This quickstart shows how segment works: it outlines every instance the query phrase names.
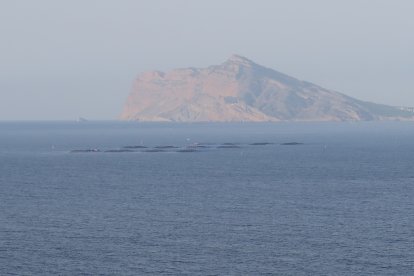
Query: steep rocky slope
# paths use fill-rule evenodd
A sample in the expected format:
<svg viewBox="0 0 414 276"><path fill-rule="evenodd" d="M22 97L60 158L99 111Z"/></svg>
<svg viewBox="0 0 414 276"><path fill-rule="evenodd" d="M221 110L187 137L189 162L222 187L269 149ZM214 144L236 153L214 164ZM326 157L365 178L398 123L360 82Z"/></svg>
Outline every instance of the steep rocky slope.
<svg viewBox="0 0 414 276"><path fill-rule="evenodd" d="M259 65L243 57L234 55L222 64L200 69L193 68L177 69L165 73L156 71L143 73L137 77L120 118L124 120L157 121L179 121L184 122L207 121L279 121L283 120L300 121L337 121L360 120L413 119L414 113L394 107L360 101L337 92L329 90L308 82L299 80L276 71Z"/></svg>

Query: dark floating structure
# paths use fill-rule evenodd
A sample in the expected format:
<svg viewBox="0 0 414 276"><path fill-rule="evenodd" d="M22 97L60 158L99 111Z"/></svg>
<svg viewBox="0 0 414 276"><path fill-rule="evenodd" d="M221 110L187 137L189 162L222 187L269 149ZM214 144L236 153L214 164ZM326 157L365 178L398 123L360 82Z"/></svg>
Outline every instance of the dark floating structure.
<svg viewBox="0 0 414 276"><path fill-rule="evenodd" d="M222 148L223 149L228 149L237 148L241 148L240 146L233 144L225 144L217 146L218 149Z"/></svg>
<svg viewBox="0 0 414 276"><path fill-rule="evenodd" d="M180 149L175 152L181 153L185 153L198 152L195 148L194 148L186 148L184 149Z"/></svg>
<svg viewBox="0 0 414 276"><path fill-rule="evenodd" d="M182 153L187 153L207 151L210 149L239 149L246 145L255 146L260 146L273 145L276 143L270 142L256 142L248 144L232 143L227 142L222 144L216 143L196 143L185 145L180 147L172 145L161 145L155 146L151 148L146 146L140 145L133 145L123 146L122 148L101 150L96 148L82 149L76 149L69 151L72 153L97 153L101 152L108 153L140 153L138 152L147 153L169 153L173 152ZM287 146L303 145L303 143L297 142L286 142L284 143L280 143L280 145Z"/></svg>
<svg viewBox="0 0 414 276"><path fill-rule="evenodd" d="M122 153L135 152L135 151L128 149L114 149L110 150L106 150L103 152L108 153Z"/></svg>
<svg viewBox="0 0 414 276"><path fill-rule="evenodd" d="M153 148L158 149L173 149L180 148L175 146L170 145L166 145L164 146L156 146Z"/></svg>
<svg viewBox="0 0 414 276"><path fill-rule="evenodd" d="M275 143L265 142L255 142L257 143L252 143L248 145L258 146L271 145Z"/></svg>
<svg viewBox="0 0 414 276"><path fill-rule="evenodd" d="M206 145L202 145L196 144L198 145L193 145L189 147L200 148L209 148L211 147Z"/></svg>
<svg viewBox="0 0 414 276"><path fill-rule="evenodd" d="M69 152L74 153L94 153L101 152L101 150L97 149L75 149L77 150L72 150Z"/></svg>
<svg viewBox="0 0 414 276"><path fill-rule="evenodd" d="M303 143L295 142L288 142L286 143L281 143L281 145L285 145L289 146L294 145L303 145Z"/></svg>
<svg viewBox="0 0 414 276"><path fill-rule="evenodd" d="M139 145L136 145L132 146L125 146L122 148L127 149L139 149L148 148L145 146Z"/></svg>
<svg viewBox="0 0 414 276"><path fill-rule="evenodd" d="M167 152L163 150L158 148L153 148L155 149L148 149L141 151L144 152L150 153L163 152Z"/></svg>

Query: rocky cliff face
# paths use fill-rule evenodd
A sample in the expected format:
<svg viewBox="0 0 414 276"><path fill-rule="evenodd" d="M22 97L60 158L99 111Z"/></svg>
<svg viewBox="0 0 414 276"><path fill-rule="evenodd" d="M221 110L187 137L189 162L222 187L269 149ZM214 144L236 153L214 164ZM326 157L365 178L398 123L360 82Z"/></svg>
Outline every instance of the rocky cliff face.
<svg viewBox="0 0 414 276"><path fill-rule="evenodd" d="M165 73L156 71L140 74L135 81L134 86L128 98L121 116L122 120L193 122L200 121L279 121L283 120L302 121L337 121L360 120L403 119L412 119L414 113L393 107L363 102L308 82L302 81L257 64L243 57L235 55L222 64L202 69L189 68L185 69L178 69Z"/></svg>

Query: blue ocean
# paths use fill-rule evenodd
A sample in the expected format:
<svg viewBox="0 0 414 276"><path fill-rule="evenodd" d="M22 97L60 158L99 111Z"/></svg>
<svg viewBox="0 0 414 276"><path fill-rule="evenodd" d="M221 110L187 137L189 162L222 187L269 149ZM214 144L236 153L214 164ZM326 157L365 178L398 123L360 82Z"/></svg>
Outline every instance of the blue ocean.
<svg viewBox="0 0 414 276"><path fill-rule="evenodd" d="M195 124L112 122L1 122L0 127L0 275L414 275L414 124L409 122L298 123L199 123Z"/></svg>

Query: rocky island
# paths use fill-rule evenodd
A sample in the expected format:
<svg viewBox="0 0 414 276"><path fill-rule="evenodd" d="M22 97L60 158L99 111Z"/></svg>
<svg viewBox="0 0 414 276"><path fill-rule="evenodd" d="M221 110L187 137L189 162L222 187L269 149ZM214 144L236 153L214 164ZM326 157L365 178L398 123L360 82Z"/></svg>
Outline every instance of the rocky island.
<svg viewBox="0 0 414 276"><path fill-rule="evenodd" d="M156 121L193 122L280 121L350 121L373 120L414 120L414 114L412 109L383 105L362 101L308 82L299 80L274 70L262 66L242 56L234 55L223 63L205 68L195 68L177 69L167 72L154 71L142 73L137 77L120 117L121 120Z"/></svg>

